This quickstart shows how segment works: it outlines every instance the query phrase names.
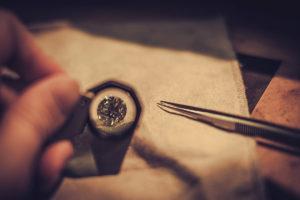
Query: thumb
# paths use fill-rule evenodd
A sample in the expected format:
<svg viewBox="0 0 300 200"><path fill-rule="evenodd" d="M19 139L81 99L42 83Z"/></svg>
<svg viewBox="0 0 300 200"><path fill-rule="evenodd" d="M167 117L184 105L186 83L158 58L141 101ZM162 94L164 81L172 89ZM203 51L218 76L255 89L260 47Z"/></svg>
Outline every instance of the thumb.
<svg viewBox="0 0 300 200"><path fill-rule="evenodd" d="M70 112L77 101L79 95L77 83L64 74L50 76L35 83L25 90L18 100L12 104L5 115L0 128L1 132L0 137L0 153L1 159L4 159L4 167L2 165L4 177L3 181L11 182L12 186L28 187L28 183L32 182L32 178L36 167L38 156L40 156L41 147L47 138L53 133L58 130L60 126L64 123ZM5 178L5 174L7 174L7 179ZM21 189L29 189L27 188L18 188Z"/></svg>

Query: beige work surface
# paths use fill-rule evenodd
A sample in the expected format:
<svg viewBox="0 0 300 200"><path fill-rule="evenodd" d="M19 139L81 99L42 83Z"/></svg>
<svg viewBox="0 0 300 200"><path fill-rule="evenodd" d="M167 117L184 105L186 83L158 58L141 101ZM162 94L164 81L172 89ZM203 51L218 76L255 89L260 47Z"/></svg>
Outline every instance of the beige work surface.
<svg viewBox="0 0 300 200"><path fill-rule="evenodd" d="M157 101L164 100L248 116L247 104L238 64L227 36L223 21L219 16L202 20L190 21L162 21L126 22L77 21L76 24L59 23L40 26L40 32L36 35L36 39L43 50L55 59L70 75L78 80L84 90L106 80L115 80L130 84L137 92L141 101L143 112L119 174L115 175L74 179L66 177L53 199L263 199L263 194L258 170L255 144L254 140L238 135L228 133L198 122L165 113L156 106ZM121 40L119 36L123 36L127 40Z"/></svg>

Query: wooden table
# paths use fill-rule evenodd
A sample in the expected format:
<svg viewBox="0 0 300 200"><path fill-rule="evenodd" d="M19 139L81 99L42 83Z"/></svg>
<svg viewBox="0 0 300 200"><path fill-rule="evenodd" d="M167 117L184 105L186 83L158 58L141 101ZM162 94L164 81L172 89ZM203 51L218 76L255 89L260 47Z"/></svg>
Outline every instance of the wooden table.
<svg viewBox="0 0 300 200"><path fill-rule="evenodd" d="M251 113L251 117L300 129L300 49L297 40L299 36L299 31L295 30L292 22L297 19L292 16L283 18L270 17L271 13L267 14L263 13L257 14L256 19L252 19L251 12L243 10L234 10L227 15L231 38L236 51L249 55L263 57L282 61L279 68ZM265 145L258 140L257 143L257 148L262 176L264 177L266 190L268 199L300 199L300 153L284 148L275 148L269 145Z"/></svg>

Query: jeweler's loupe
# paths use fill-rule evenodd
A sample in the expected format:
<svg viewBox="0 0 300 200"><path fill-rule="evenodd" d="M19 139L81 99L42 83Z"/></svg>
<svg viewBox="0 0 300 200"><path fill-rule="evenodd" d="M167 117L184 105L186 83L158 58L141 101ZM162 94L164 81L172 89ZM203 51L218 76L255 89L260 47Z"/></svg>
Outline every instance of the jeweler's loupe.
<svg viewBox="0 0 300 200"><path fill-rule="evenodd" d="M69 119L63 127L55 136L54 140L68 139L72 141L75 149L75 153L73 157L68 163L65 171L65 175L75 177L81 177L99 175L115 174L119 172L120 167L138 121L141 111L141 107L137 97L133 89L123 84L113 81L109 81L88 90L80 99Z"/></svg>

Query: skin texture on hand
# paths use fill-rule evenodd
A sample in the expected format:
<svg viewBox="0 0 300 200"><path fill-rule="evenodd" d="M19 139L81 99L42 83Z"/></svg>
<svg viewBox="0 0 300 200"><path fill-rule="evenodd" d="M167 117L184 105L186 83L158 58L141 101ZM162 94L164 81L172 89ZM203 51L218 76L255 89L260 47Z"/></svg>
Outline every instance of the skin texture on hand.
<svg viewBox="0 0 300 200"><path fill-rule="evenodd" d="M24 82L26 82L26 87L19 93L6 86L0 81L0 105L5 106L2 110L0 122L0 197L4 199L22 199L31 198L36 193L47 193L52 190L55 185L60 178L60 174L66 162L73 152L73 148L70 142L66 141L61 141L50 145L45 148L43 146L49 137L55 133L62 125L66 120L77 101L79 96L79 89L77 83L66 75L66 74L55 62L44 54L35 44L31 36L15 16L6 11L0 11L0 71L2 66L5 66L17 73ZM35 183L36 179L38 179L38 184Z"/></svg>

